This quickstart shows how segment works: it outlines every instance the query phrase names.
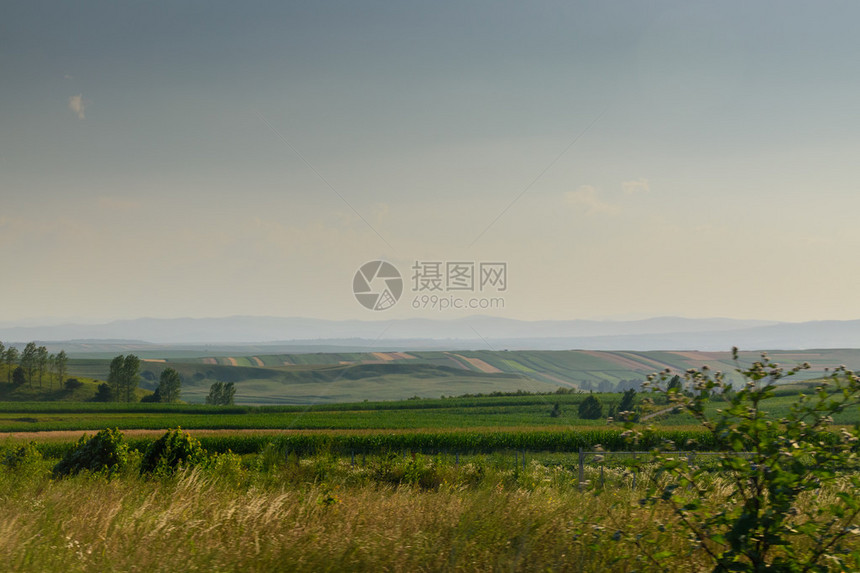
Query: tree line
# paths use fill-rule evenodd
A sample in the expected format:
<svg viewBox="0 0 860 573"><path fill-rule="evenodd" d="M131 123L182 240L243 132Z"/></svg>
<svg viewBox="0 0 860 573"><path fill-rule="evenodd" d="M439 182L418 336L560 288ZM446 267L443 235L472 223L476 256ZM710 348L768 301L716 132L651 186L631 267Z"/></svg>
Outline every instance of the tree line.
<svg viewBox="0 0 860 573"><path fill-rule="evenodd" d="M60 387L67 381L68 365L68 355L62 350L55 354L49 353L45 346L37 346L35 342L28 342L22 351L10 344L6 345L0 342L0 364L6 367L6 382L18 386L26 384L32 388L36 382L39 388L43 388L43 383L47 381L49 389L53 389L55 380Z"/></svg>
<svg viewBox="0 0 860 573"><path fill-rule="evenodd" d="M34 342L27 343L21 352L15 345L0 343L0 367L5 367L5 381L11 385L44 388L46 384L49 390L53 390L56 382L59 388L65 387L71 389L83 385L75 379L67 378L69 357L63 349L55 354L49 353L45 346L39 346ZM141 360L133 354L115 356L110 363L107 381L98 386L94 400L106 402L132 402L137 401L136 391L139 385L141 376ZM183 376L174 368L165 368L160 375L158 385L153 394L144 397L140 401L167 403L179 402ZM216 405L230 405L234 403L235 387L232 382L215 382L211 386L205 403Z"/></svg>

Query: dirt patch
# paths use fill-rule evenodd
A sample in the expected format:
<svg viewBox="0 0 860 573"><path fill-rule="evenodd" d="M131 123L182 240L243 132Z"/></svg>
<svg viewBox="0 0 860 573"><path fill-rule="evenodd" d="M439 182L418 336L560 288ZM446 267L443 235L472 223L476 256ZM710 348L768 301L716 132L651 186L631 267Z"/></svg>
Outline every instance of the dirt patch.
<svg viewBox="0 0 860 573"><path fill-rule="evenodd" d="M259 367L264 367L265 365L263 361L258 357L257 356L253 356L249 359L253 362Z"/></svg>
<svg viewBox="0 0 860 573"><path fill-rule="evenodd" d="M454 356L447 352L445 352L446 356L455 366L455 367L460 368L464 370L471 370L468 365L463 363Z"/></svg>
<svg viewBox="0 0 860 573"><path fill-rule="evenodd" d="M228 362L230 366L238 366L237 360L235 358L231 357L225 357L224 360Z"/></svg>
<svg viewBox="0 0 860 573"><path fill-rule="evenodd" d="M143 362L148 362L161 363L165 363L168 362L164 359L144 359L146 358L140 360Z"/></svg>
<svg viewBox="0 0 860 573"><path fill-rule="evenodd" d="M460 359L464 360L479 370L486 373L501 373L501 370L491 365L480 359L476 358L471 358L460 355L455 355Z"/></svg>
<svg viewBox="0 0 860 573"><path fill-rule="evenodd" d="M204 364L209 364L216 365L218 364L217 359L213 358L203 358L202 360Z"/></svg>
<svg viewBox="0 0 860 573"><path fill-rule="evenodd" d="M372 355L385 362L387 362L394 361L394 357L393 357L387 353L377 352L373 352Z"/></svg>

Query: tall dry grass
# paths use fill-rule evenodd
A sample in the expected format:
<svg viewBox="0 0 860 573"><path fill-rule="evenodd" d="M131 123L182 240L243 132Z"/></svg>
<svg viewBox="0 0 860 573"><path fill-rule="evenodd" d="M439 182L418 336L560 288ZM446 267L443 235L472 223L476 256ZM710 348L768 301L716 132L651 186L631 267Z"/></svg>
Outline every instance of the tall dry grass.
<svg viewBox="0 0 860 573"><path fill-rule="evenodd" d="M50 479L45 461L14 470L0 467L0 569L11 571L70 572L291 571L708 571L706 559L695 543L671 528L675 518L666 508L641 507L642 485L632 488L631 476L620 469L605 472L606 490L596 487L599 476L593 469L587 475L593 486L580 492L571 471L531 462L526 469L498 469L479 461L434 467L431 460L397 465L377 463L354 467L347 461L324 457L286 463L241 465L227 455L211 468L184 470L174 477L140 478L133 467L115 479L86 475L59 480ZM676 554L657 565L643 555L661 550ZM394 485L391 476L399 476L402 485ZM719 503L720 489L715 487L715 503ZM640 485L650 476L640 475Z"/></svg>

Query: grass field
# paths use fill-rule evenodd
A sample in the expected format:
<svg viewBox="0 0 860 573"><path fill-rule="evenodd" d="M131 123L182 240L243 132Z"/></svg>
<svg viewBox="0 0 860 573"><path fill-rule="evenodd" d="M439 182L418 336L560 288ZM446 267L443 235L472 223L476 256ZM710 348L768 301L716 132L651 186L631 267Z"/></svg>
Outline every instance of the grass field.
<svg viewBox="0 0 860 573"><path fill-rule="evenodd" d="M587 466L581 483L573 456L529 456L525 464L506 455L454 456L371 456L352 459L326 453L300 458L272 446L252 455L220 455L204 466L184 469L172 476L140 477L139 454L132 453L129 466L112 478L87 473L61 479L50 479L50 470L57 459L29 459L15 467L0 464L0 551L5 571L83 572L120 571L172 572L177 571L601 571L706 571L712 568L702 545L683 534L677 513L669 507L640 505L649 484L660 475L647 465L632 473L622 466ZM726 485L720 476L710 477L708 505L716 511L726 502ZM841 488L838 483L802 500L801 510L834 498ZM859 542L854 535L839 548L847 553L847 570L857 570ZM790 548L800 557L809 549L801 539Z"/></svg>

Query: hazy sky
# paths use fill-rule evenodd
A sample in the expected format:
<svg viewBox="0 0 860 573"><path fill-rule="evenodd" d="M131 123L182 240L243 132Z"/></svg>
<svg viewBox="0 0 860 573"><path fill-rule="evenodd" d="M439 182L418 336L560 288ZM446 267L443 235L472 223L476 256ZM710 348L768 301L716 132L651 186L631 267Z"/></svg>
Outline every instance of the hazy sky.
<svg viewBox="0 0 860 573"><path fill-rule="evenodd" d="M0 17L0 323L48 317L89 319L250 314L331 318L460 317L477 311L415 311L410 268L415 262L507 262L505 309L479 312L524 319L674 316L799 320L860 318L860 36L860 4L853 2L683 2L3 2ZM404 294L396 306L383 312L364 309L352 295L353 275L364 262L387 259L404 274Z"/></svg>

